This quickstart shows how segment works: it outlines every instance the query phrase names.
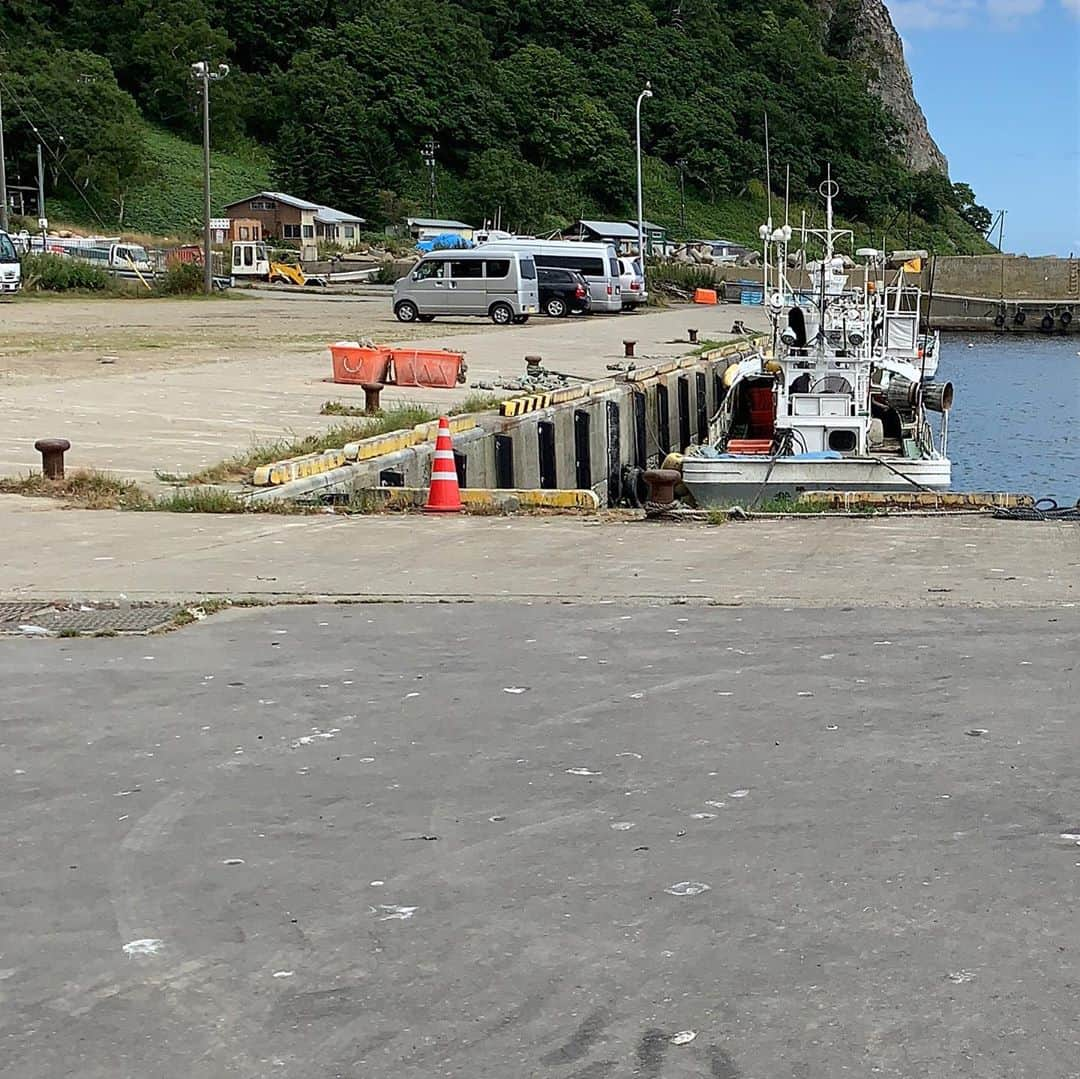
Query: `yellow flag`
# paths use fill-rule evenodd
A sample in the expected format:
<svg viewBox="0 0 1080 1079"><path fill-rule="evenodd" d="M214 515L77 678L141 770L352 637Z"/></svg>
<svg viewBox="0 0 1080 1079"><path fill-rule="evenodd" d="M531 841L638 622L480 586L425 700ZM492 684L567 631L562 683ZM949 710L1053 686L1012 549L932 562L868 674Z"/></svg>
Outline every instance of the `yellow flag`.
<svg viewBox="0 0 1080 1079"><path fill-rule="evenodd" d="M903 271L907 273L921 273L922 260L919 256L904 263L902 267Z"/></svg>

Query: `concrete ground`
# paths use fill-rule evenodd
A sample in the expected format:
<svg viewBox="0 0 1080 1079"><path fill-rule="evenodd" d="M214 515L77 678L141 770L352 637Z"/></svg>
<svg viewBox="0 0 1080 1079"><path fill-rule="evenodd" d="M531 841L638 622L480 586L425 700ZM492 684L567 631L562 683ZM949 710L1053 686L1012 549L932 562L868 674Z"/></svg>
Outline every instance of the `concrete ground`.
<svg viewBox="0 0 1080 1079"><path fill-rule="evenodd" d="M0 495L0 599L191 599L202 595L253 596L270 601L317 597L388 599L685 600L689 602L779 606L1002 607L1080 603L1080 526L1061 523L1026 524L981 518L806 519L678 525L621 519L549 517L502 518L403 516L341 517L224 516L64 510L47 501Z"/></svg>
<svg viewBox="0 0 1080 1079"><path fill-rule="evenodd" d="M66 437L72 444L68 467L92 467L151 484L156 471L188 474L261 443L310 434L343 421L319 415L326 400L363 405L361 387L332 384L327 342L344 339L410 340L465 350L470 382L524 375L524 355L540 354L549 368L595 378L609 374L605 365L622 359L624 338L637 338L643 363L687 354L687 327L699 328L702 339L728 340L735 317L756 328L764 324L760 310L736 306L694 307L560 321L538 317L525 326L500 328L478 319L442 320L426 326L404 326L393 319L388 297L253 293L243 299L207 302L142 300L38 301L7 306L0 342L0 406L6 419L0 434L0 475L13 475L41 467L33 442L42 437ZM385 394L386 403L416 402L438 410L473 393L467 385L456 390L392 389Z"/></svg>
<svg viewBox="0 0 1080 1079"><path fill-rule="evenodd" d="M1077 611L782 610L483 603L469 606L309 606L236 613L163 638L7 642L1 647L0 810L0 1075L14 1079L119 1079L537 1077L557 1079L810 1079L873 1075L888 1079L1076 1079L1080 1058L1073 992L1078 976L1075 887L1079 871Z"/></svg>

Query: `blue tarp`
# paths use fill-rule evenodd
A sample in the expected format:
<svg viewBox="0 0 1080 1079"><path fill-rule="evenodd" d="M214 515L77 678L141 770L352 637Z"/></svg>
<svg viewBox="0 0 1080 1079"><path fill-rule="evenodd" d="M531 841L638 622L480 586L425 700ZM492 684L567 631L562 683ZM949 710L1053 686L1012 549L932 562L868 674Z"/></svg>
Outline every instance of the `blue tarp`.
<svg viewBox="0 0 1080 1079"><path fill-rule="evenodd" d="M440 234L432 238L422 240L417 243L418 250L425 253L437 250L469 249L475 246L472 242L455 233L449 232Z"/></svg>

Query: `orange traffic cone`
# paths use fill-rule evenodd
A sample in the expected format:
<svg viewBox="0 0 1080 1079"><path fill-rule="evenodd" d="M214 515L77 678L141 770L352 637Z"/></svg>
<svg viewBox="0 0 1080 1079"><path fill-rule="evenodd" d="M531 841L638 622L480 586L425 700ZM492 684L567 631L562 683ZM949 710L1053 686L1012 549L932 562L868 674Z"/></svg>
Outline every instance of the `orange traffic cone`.
<svg viewBox="0 0 1080 1079"><path fill-rule="evenodd" d="M457 473L452 445L448 417L440 417L438 434L433 461L428 501L424 508L424 512L460 512L463 507L461 500Z"/></svg>

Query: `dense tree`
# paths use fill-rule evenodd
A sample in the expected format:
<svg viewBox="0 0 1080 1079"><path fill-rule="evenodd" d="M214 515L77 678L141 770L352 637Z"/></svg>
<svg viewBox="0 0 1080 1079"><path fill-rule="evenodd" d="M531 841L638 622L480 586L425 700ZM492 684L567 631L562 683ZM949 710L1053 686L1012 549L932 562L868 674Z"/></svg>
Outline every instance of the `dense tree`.
<svg viewBox="0 0 1080 1079"><path fill-rule="evenodd" d="M633 103L647 78L657 92L643 112L644 152L669 166L682 158L690 191L713 201L740 196L765 176L764 127L768 116L774 193L782 195L786 168L795 199L813 197L829 166L841 186L840 209L855 218L883 222L907 210L936 226L959 215L977 230L989 227L989 215L969 187L932 172L913 174L902 164L896 123L868 88L868 75L851 56L861 9L860 0L634 0L610 6L589 0L4 0L0 7L0 80L31 79L13 100L41 123L62 123L66 130L54 181L96 190L121 215L128 187L144 174L133 99L143 117L193 139L200 130L199 103L189 64L202 58L232 64L232 74L212 92L214 142L226 148L254 139L273 148L279 184L310 197L347 206L378 222L426 199L419 144L429 136L438 140L443 211L480 219L501 207L505 219L526 227L586 211L624 216L633 209ZM20 163L31 146L16 114L8 122ZM97 104L89 102L82 73L100 88Z"/></svg>
<svg viewBox="0 0 1080 1079"><path fill-rule="evenodd" d="M9 159L9 172L29 178L35 173L36 146L42 142L52 188L67 187L75 189L100 212L121 211L128 189L146 177L144 136L135 101L118 87L109 62L91 52L41 49L9 55L9 63L18 64L4 73L8 99L5 120L6 152Z"/></svg>
<svg viewBox="0 0 1080 1079"><path fill-rule="evenodd" d="M993 218L989 208L977 203L975 194L970 185L963 183L956 183L952 185L953 196L952 201L962 218L981 234L986 235L990 230Z"/></svg>

